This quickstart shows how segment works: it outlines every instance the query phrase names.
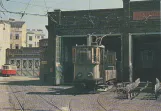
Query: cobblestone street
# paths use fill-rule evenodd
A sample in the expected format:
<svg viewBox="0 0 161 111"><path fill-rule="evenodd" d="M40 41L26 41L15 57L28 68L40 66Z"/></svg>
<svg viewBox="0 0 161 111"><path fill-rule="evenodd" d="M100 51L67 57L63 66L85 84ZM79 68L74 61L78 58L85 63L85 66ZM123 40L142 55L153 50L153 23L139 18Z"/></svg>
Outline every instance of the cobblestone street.
<svg viewBox="0 0 161 111"><path fill-rule="evenodd" d="M80 91L75 89L70 86L48 86L43 85L43 86L39 84L39 80L38 78L34 78L24 77L12 76L14 77L0 77L0 85L1 91L0 98L0 110L3 111L19 111L17 110L26 111L161 111L161 99L159 98L158 100L154 100L153 95L142 93L134 99L132 100L122 99L118 99L115 97L117 97L116 93L115 93L110 90L110 91L94 94L90 91Z"/></svg>

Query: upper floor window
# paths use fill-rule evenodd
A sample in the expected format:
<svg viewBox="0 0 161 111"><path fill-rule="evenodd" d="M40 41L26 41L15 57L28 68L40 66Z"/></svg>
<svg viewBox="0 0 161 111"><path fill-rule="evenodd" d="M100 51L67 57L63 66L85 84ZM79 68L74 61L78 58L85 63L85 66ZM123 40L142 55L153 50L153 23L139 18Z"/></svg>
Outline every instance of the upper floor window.
<svg viewBox="0 0 161 111"><path fill-rule="evenodd" d="M19 40L17 39L19 39L19 34L15 34L15 39Z"/></svg>
<svg viewBox="0 0 161 111"><path fill-rule="evenodd" d="M37 39L41 38L39 37L41 36L37 36Z"/></svg>
<svg viewBox="0 0 161 111"><path fill-rule="evenodd" d="M10 34L10 39L12 39L12 34Z"/></svg>
<svg viewBox="0 0 161 111"><path fill-rule="evenodd" d="M29 40L32 41L32 36L29 36Z"/></svg>

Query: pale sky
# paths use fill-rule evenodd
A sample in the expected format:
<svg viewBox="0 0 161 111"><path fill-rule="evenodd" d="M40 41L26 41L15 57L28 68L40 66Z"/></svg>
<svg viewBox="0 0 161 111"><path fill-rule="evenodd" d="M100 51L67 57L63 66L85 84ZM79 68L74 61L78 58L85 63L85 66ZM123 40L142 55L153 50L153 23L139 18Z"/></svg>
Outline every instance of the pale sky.
<svg viewBox="0 0 161 111"><path fill-rule="evenodd" d="M10 11L17 12L21 12L32 13L44 15L47 11L46 7L47 5L49 13L55 9L68 10L81 10L96 9L100 9L117 8L121 8L123 7L122 2L122 0L45 0L46 2L46 5L45 4L44 0L3 0L3 7ZM48 21L47 17L38 16L26 15L21 19L21 20L25 21L28 29L43 29L46 35L46 37L48 36L47 31L45 27L48 23ZM13 19L20 20L21 16L21 15L12 14L6 13L5 14L1 13L2 19L15 18ZM130 0L133 1L142 1L140 0ZM1 10L5 10L3 9L1 8ZM29 6L28 4L29 2ZM25 10L26 8L26 12Z"/></svg>

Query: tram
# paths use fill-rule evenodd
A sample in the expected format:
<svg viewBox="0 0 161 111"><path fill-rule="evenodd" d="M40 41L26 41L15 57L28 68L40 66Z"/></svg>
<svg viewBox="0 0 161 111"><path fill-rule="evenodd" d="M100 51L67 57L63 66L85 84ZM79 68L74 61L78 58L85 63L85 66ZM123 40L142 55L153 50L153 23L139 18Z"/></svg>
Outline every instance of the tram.
<svg viewBox="0 0 161 111"><path fill-rule="evenodd" d="M108 56L108 52L105 52L105 46L101 45L97 45L96 43L89 46L85 45L81 45L73 46L72 51L72 57L74 65L74 84L81 84L85 86L85 87L92 88L97 87L97 85L103 84L107 83L105 82L112 79L116 79L116 71L113 67L109 66L108 68L108 61L106 60L110 60L107 58L112 56ZM110 70L114 70L115 73L108 72L108 70L110 67Z"/></svg>
<svg viewBox="0 0 161 111"><path fill-rule="evenodd" d="M6 64L2 66L2 72L1 70L2 76L5 76L16 75L17 71L17 66L9 64Z"/></svg>

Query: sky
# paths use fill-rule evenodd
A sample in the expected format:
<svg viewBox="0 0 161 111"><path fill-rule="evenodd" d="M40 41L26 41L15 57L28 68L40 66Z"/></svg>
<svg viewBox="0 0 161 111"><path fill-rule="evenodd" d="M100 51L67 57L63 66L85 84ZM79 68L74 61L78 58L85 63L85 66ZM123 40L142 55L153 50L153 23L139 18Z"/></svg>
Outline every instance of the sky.
<svg viewBox="0 0 161 111"><path fill-rule="evenodd" d="M46 11L50 12L54 11L54 9L68 10L83 10L96 9L100 9L117 8L121 8L123 7L122 0L0 0L1 1L2 1L4 7L5 8L9 11L18 12L22 12L38 14L44 15L48 12ZM48 33L45 27L48 23L48 21L47 16L40 16L26 15L21 18L21 15L17 14L4 13L1 13L1 19L5 19L13 18L13 19L25 21L27 26L27 29L43 29L44 32L46 36L46 38L48 37ZM133 1L142 1L140 0L130 0ZM5 10L1 8L0 6L0 10Z"/></svg>

